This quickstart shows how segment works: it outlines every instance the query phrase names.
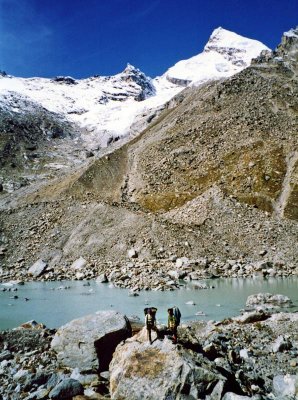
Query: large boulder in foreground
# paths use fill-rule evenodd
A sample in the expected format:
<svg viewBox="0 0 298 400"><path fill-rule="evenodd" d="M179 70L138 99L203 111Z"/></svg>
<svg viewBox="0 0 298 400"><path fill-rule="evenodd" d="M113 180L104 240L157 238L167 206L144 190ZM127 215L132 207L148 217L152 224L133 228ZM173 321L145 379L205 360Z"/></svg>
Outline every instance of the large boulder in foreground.
<svg viewBox="0 0 298 400"><path fill-rule="evenodd" d="M127 317L115 311L98 311L96 313L74 320L59 328L52 341L51 346L53 350L57 352L58 360L64 365L72 368L79 367L81 371L88 370L95 370L100 371L107 370L116 346L122 341L131 336L131 327Z"/></svg>
<svg viewBox="0 0 298 400"><path fill-rule="evenodd" d="M199 354L174 345L166 336L163 340L155 340L151 346L146 339L146 331L145 327L141 332L132 338L127 340L125 344L117 347L110 365L110 392L112 399L128 399L132 400L143 399L157 400L168 399L193 398L201 398L206 392L212 388L220 381L224 387L226 379L214 369L209 361L205 359Z"/></svg>

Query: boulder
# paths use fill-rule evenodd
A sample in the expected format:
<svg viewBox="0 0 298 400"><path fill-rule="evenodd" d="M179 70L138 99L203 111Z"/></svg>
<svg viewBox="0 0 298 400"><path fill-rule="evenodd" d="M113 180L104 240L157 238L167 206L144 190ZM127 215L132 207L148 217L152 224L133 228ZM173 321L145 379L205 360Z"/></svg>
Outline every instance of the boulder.
<svg viewBox="0 0 298 400"><path fill-rule="evenodd" d="M278 375L273 378L273 390L274 394L278 397L275 398L282 399L297 399L298 397L298 375Z"/></svg>
<svg viewBox="0 0 298 400"><path fill-rule="evenodd" d="M171 270L167 272L169 273L168 274L171 278L176 279L180 279L181 275L181 273L177 270Z"/></svg>
<svg viewBox="0 0 298 400"><path fill-rule="evenodd" d="M127 317L115 311L98 311L96 313L74 320L59 328L54 337L51 344L52 349L57 352L58 359L63 365L74 368L79 366L81 371L88 370L96 370L103 371L108 369L108 365L111 359L115 348L120 342L131 336L131 327Z"/></svg>
<svg viewBox="0 0 298 400"><path fill-rule="evenodd" d="M72 269L79 270L85 267L87 263L87 261L82 257L81 257L77 259L72 263L71 268Z"/></svg>
<svg viewBox="0 0 298 400"><path fill-rule="evenodd" d="M105 273L101 273L103 274L100 274L96 280L97 283L104 283L108 282L108 279Z"/></svg>
<svg viewBox="0 0 298 400"><path fill-rule="evenodd" d="M261 311L253 311L251 312L246 312L242 315L234 318L232 319L237 322L242 324L258 322L259 321L263 321L265 320L270 316Z"/></svg>
<svg viewBox="0 0 298 400"><path fill-rule="evenodd" d="M31 320L21 324L20 327L26 329L44 329L47 327L44 324L36 322L35 320Z"/></svg>
<svg viewBox="0 0 298 400"><path fill-rule="evenodd" d="M38 373L32 374L29 373L26 378L23 388L24 391L29 391L35 386L37 387L42 385L46 383L49 380L50 376L50 375L42 371L39 371Z"/></svg>
<svg viewBox="0 0 298 400"><path fill-rule="evenodd" d="M180 257L182 258L177 258L176 261L176 268L180 268L184 266L188 266L189 264L189 259L186 257Z"/></svg>
<svg viewBox="0 0 298 400"><path fill-rule="evenodd" d="M179 348L175 345L166 337L162 340L155 340L151 346L146 337L146 330L144 327L139 333L132 338L127 340L125 344L116 348L113 358L110 364L110 394L113 399L128 399L132 400L143 399L158 400L174 398L181 398L184 396L190 396L186 398L203 398L206 392L207 387L214 386L220 381L227 380L213 368L210 361L205 359L200 355L184 348Z"/></svg>
<svg viewBox="0 0 298 400"><path fill-rule="evenodd" d="M292 346L291 342L287 338L282 335L278 336L272 346L272 350L274 353L281 352L285 350L289 350Z"/></svg>
<svg viewBox="0 0 298 400"><path fill-rule="evenodd" d="M293 303L292 302L289 297L285 296L286 295L276 294L274 295L270 293L260 293L248 296L246 303L246 307L256 307L261 306L270 308L275 307L289 306Z"/></svg>
<svg viewBox="0 0 298 400"><path fill-rule="evenodd" d="M34 277L38 277L44 273L47 267L47 263L41 259L39 259L29 268L28 273L28 274L34 276Z"/></svg>
<svg viewBox="0 0 298 400"><path fill-rule="evenodd" d="M68 400L77 395L80 395L84 393L84 389L80 382L74 379L68 378L59 383L58 385L53 388L49 394L49 398L55 400Z"/></svg>

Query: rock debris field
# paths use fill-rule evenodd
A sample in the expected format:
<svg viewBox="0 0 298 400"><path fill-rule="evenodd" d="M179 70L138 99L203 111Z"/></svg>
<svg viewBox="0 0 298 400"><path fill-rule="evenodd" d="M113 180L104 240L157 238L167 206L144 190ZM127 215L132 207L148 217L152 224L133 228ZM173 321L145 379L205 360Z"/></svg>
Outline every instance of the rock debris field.
<svg viewBox="0 0 298 400"><path fill-rule="evenodd" d="M148 343L146 328L116 311L101 311L72 321L57 329L48 329L41 323L30 321L15 329L0 332L0 395L2 400L37 399L77 400L90 399L163 399L248 400L294 400L298 398L298 313L284 312L281 306L292 301L285 296L260 293L247 298L247 310L237 317L216 321L198 321L178 326L178 344L172 344L165 325L158 325L159 335L153 334L153 344Z"/></svg>

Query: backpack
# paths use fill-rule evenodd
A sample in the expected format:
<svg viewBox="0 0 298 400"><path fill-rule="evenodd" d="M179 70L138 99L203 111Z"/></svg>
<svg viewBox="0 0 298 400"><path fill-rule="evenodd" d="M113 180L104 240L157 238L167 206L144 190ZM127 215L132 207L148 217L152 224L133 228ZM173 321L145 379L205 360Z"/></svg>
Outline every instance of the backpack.
<svg viewBox="0 0 298 400"><path fill-rule="evenodd" d="M156 316L157 308L155 307L148 307L150 308L145 308L144 311L145 316L149 313L150 309L152 313L152 324L153 326L156 318Z"/></svg>
<svg viewBox="0 0 298 400"><path fill-rule="evenodd" d="M181 313L178 307L176 306L174 306L173 309L173 314L175 317L177 326L179 326L180 325Z"/></svg>

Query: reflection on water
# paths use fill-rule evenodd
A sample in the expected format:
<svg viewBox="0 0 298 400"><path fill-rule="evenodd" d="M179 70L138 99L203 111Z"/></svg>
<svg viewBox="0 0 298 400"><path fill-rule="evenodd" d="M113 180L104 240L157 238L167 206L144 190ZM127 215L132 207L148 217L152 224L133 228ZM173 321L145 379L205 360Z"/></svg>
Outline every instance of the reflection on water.
<svg viewBox="0 0 298 400"><path fill-rule="evenodd" d="M247 297L252 294L263 292L288 295L294 303L293 310L298 310L298 277L289 277L287 278L272 278L220 279L200 281L215 288L211 289L195 289L195 282L183 287L179 290L163 292L157 291L141 291L138 297L130 297L127 290L112 288L107 284L98 284L94 281L90 281L88 287L84 281L44 282L33 282L27 283L23 286L17 286L18 292L0 292L0 329L6 329L15 327L26 321L34 319L45 324L51 328L58 327L75 318L100 310L106 310L111 309L119 311L129 316L134 315L143 320L143 310L148 304L158 307L157 318L159 322L165 322L167 318L167 308L174 305L179 306L182 314L182 321L199 319L208 320L219 320L226 317L238 315L240 310L244 308ZM59 289L62 285L70 288L66 289ZM187 305L186 302L192 302L196 305Z"/></svg>

